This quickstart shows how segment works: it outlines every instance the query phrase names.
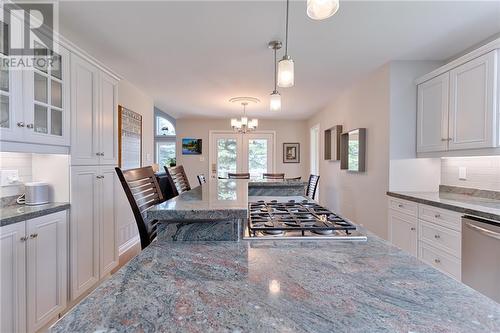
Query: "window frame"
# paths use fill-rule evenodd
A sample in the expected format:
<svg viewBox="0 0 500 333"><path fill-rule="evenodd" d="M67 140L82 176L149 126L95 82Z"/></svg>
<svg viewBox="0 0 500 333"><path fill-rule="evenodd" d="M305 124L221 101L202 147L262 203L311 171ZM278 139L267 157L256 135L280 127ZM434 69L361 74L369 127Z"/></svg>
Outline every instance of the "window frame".
<svg viewBox="0 0 500 333"><path fill-rule="evenodd" d="M162 143L174 143L175 157L177 160L177 149L176 134L172 135L163 135L158 132L158 127L160 118L166 121L173 127L174 133L176 133L176 127L171 120L164 116L160 114L155 114L154 117L154 159L155 163L162 167L164 165L160 165L159 156L159 145Z"/></svg>

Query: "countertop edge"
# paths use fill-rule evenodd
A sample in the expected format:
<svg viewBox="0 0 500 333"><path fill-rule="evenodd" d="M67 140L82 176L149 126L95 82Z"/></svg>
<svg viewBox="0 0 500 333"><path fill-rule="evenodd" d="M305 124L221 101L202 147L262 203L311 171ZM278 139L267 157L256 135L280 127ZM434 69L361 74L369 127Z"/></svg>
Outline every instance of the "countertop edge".
<svg viewBox="0 0 500 333"><path fill-rule="evenodd" d="M456 204L443 203L406 194L389 191L385 192L389 196L401 199L407 200L432 206L444 209L446 209L461 213L473 215L484 218L494 220L500 220L500 215L495 214L475 209L466 208L460 205L460 202L457 201Z"/></svg>
<svg viewBox="0 0 500 333"><path fill-rule="evenodd" d="M0 227L8 226L9 225L39 217L69 209L71 205L68 203L53 203L58 206L53 206L37 211L21 213L15 216L3 218L0 218Z"/></svg>

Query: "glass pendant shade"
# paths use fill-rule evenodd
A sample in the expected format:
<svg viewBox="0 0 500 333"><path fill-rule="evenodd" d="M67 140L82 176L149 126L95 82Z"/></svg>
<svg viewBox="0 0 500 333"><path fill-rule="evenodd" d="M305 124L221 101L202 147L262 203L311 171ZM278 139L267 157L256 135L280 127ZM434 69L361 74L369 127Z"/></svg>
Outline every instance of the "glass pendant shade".
<svg viewBox="0 0 500 333"><path fill-rule="evenodd" d="M280 111L281 109L281 96L278 91L274 91L270 96L270 110L273 111Z"/></svg>
<svg viewBox="0 0 500 333"><path fill-rule="evenodd" d="M339 8L339 0L307 0L307 14L311 19L316 20L323 20L329 18L337 12Z"/></svg>
<svg viewBox="0 0 500 333"><path fill-rule="evenodd" d="M294 63L292 59L288 57L284 58L278 62L278 86L284 88L293 87L294 85Z"/></svg>
<svg viewBox="0 0 500 333"><path fill-rule="evenodd" d="M238 127L238 120L234 118L232 119L231 120L231 127L236 128L234 127Z"/></svg>

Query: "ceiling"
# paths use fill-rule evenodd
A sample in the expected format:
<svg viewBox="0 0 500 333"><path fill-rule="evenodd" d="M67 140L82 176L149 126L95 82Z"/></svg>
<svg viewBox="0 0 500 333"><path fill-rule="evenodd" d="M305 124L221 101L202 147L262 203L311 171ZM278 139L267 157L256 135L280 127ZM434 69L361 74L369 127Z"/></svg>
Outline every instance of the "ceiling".
<svg viewBox="0 0 500 333"><path fill-rule="evenodd" d="M446 60L500 31L500 1L479 2L390 1L342 1L339 12L326 21L313 21L306 16L306 0L290 2L289 53L295 61L295 88L279 89L283 97L283 111L271 113L269 109L269 95L273 89L273 52L266 47L269 41L275 39L284 40L285 1L108 1L69 1L60 3L60 29L62 34L110 67L153 98L156 106L175 117L225 117L241 114L241 108L228 102L232 96L253 96L262 99L260 105L249 107L249 115L264 118L291 119L304 119L325 107L337 94L362 76L391 60Z"/></svg>

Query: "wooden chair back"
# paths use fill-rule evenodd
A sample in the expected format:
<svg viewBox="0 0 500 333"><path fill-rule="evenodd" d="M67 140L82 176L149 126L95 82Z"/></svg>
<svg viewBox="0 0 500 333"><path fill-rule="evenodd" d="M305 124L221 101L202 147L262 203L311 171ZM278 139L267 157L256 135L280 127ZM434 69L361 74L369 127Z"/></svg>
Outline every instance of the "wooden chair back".
<svg viewBox="0 0 500 333"><path fill-rule="evenodd" d="M120 168L116 167L115 170L121 183L133 212L139 232L142 249L146 248L156 237L157 233L157 220L149 220L145 218L147 209L163 201L163 196L158 184L155 174L151 166L139 168L122 171Z"/></svg>
<svg viewBox="0 0 500 333"><path fill-rule="evenodd" d="M314 200L316 194L317 188L319 181L320 176L311 174L309 178L309 179L306 191L306 196Z"/></svg>
<svg viewBox="0 0 500 333"><path fill-rule="evenodd" d="M285 174L283 173L263 173L263 178L266 179L276 179L283 180L285 178Z"/></svg>
<svg viewBox="0 0 500 333"><path fill-rule="evenodd" d="M206 184L206 180L205 175L201 174L196 176L198 177L197 178L200 185L204 184L205 182Z"/></svg>
<svg viewBox="0 0 500 333"><path fill-rule="evenodd" d="M228 178L231 179L249 179L250 177L250 173L228 173Z"/></svg>
<svg viewBox="0 0 500 333"><path fill-rule="evenodd" d="M174 197L178 196L178 193L174 183L172 179L169 174L163 171L164 172L159 172L155 173L156 178L164 200L168 200Z"/></svg>
<svg viewBox="0 0 500 333"><path fill-rule="evenodd" d="M170 167L164 166L165 170L170 176L177 190L178 194L191 190L191 188L187 177L184 169L182 165L178 165L180 166Z"/></svg>

